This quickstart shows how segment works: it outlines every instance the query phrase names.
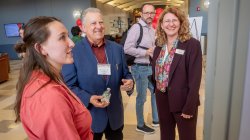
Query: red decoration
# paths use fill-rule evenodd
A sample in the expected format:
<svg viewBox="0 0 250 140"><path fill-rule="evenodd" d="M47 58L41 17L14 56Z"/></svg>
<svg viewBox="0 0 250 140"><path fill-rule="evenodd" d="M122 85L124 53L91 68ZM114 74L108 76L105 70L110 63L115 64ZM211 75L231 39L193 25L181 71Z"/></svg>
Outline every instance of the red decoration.
<svg viewBox="0 0 250 140"><path fill-rule="evenodd" d="M82 22L80 18L79 17L76 21L76 25L80 27L82 26Z"/></svg>
<svg viewBox="0 0 250 140"><path fill-rule="evenodd" d="M156 11L156 15L160 15L163 10L162 8L157 8Z"/></svg>
<svg viewBox="0 0 250 140"><path fill-rule="evenodd" d="M22 23L18 23L17 25L19 29L21 28L23 24Z"/></svg>
<svg viewBox="0 0 250 140"><path fill-rule="evenodd" d="M197 6L196 9L198 11L200 11L200 6Z"/></svg>
<svg viewBox="0 0 250 140"><path fill-rule="evenodd" d="M155 30L157 26L157 22L153 21L152 24L152 25Z"/></svg>
<svg viewBox="0 0 250 140"><path fill-rule="evenodd" d="M154 29L156 29L158 20L160 15L163 11L163 9L162 8L158 8L157 7L155 16L152 22L152 25Z"/></svg>

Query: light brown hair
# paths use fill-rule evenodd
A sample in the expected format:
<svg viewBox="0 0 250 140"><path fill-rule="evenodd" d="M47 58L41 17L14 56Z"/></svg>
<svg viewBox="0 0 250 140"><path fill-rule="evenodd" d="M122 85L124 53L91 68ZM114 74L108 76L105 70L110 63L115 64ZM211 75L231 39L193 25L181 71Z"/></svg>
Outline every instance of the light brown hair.
<svg viewBox="0 0 250 140"><path fill-rule="evenodd" d="M156 37L157 35L156 44L158 46L162 46L167 43L167 36L163 29L161 27L162 22L163 24L163 20L164 16L168 13L172 13L173 14L179 19L180 23L180 28L178 32L178 38L180 42L183 42L190 39L191 37L191 35L189 27L189 22L187 16L182 10L177 7L169 7L171 8L166 8L161 14L158 20L158 23L156 31Z"/></svg>

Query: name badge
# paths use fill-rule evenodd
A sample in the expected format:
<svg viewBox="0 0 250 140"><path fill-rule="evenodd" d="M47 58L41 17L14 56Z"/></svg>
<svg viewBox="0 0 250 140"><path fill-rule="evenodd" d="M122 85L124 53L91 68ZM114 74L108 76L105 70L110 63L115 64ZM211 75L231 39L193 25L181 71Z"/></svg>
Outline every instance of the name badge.
<svg viewBox="0 0 250 140"><path fill-rule="evenodd" d="M98 75L111 75L111 65L109 64L97 64L97 69Z"/></svg>
<svg viewBox="0 0 250 140"><path fill-rule="evenodd" d="M176 49L175 53L177 54L184 55L185 50L177 49Z"/></svg>

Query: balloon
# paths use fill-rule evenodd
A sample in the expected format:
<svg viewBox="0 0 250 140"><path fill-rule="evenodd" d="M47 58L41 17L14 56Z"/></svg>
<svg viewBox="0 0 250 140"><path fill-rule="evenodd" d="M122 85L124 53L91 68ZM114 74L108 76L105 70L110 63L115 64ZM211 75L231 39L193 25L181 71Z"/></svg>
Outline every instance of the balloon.
<svg viewBox="0 0 250 140"><path fill-rule="evenodd" d="M154 20L153 18L152 25L155 30L156 28L159 17L159 15L155 15Z"/></svg>
<svg viewBox="0 0 250 140"><path fill-rule="evenodd" d="M157 22L160 16L161 15L155 15L155 16L153 20L155 20Z"/></svg>
<svg viewBox="0 0 250 140"><path fill-rule="evenodd" d="M79 17L76 21L76 25L81 28L82 26L82 22L80 18Z"/></svg>
<svg viewBox="0 0 250 140"><path fill-rule="evenodd" d="M153 20L152 25L152 26L155 30L157 26L157 22L156 21L154 22Z"/></svg>
<svg viewBox="0 0 250 140"><path fill-rule="evenodd" d="M160 16L160 15L163 11L163 9L161 8L157 8L156 11L156 13L152 22L152 25L154 29L156 29L158 20Z"/></svg>
<svg viewBox="0 0 250 140"><path fill-rule="evenodd" d="M163 10L162 8L157 8L156 11L156 15L160 15Z"/></svg>
<svg viewBox="0 0 250 140"><path fill-rule="evenodd" d="M17 25L19 29L24 25L22 23L18 23Z"/></svg>
<svg viewBox="0 0 250 140"><path fill-rule="evenodd" d="M76 21L76 25L81 26L82 24L82 22L80 18L79 17Z"/></svg>

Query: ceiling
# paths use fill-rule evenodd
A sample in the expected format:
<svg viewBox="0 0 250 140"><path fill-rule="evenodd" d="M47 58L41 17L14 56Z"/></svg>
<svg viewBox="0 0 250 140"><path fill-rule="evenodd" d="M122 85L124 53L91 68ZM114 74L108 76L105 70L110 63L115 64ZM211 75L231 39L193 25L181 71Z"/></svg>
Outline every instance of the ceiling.
<svg viewBox="0 0 250 140"><path fill-rule="evenodd" d="M170 5L182 7L185 9L186 8L188 4L188 0L149 0L151 1L147 0L96 0L104 4L108 4L114 7L116 7L125 11L132 11L137 8L140 8L142 4L147 3L152 3L154 5L166 5L170 6Z"/></svg>

